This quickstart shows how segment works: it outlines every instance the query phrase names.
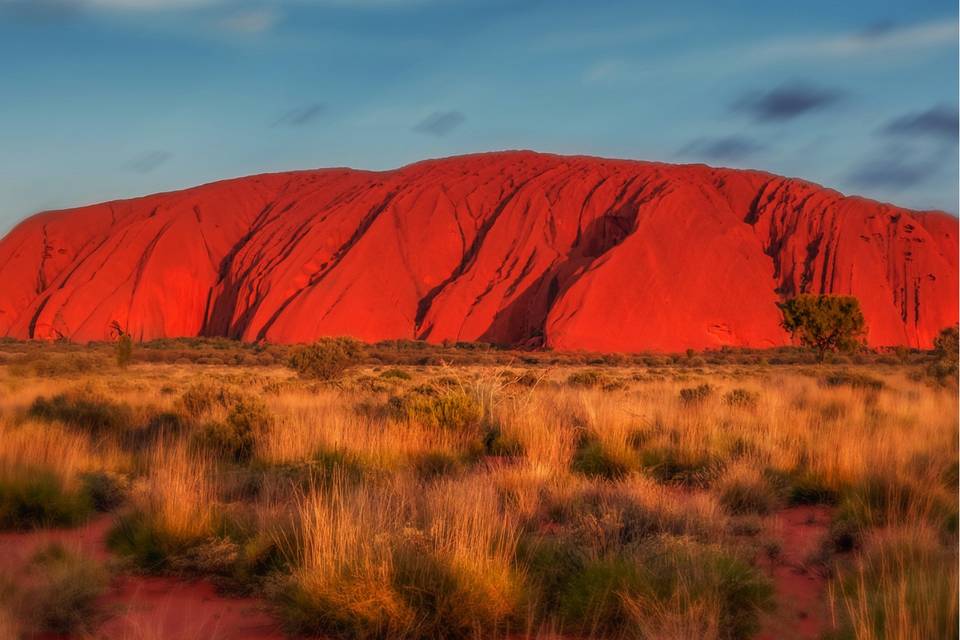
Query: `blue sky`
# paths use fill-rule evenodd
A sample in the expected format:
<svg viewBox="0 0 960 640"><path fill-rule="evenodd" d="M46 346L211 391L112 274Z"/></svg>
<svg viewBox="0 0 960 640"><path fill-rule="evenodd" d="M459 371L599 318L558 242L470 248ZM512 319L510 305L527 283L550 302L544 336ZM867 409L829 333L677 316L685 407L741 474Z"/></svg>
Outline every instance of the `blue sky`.
<svg viewBox="0 0 960 640"><path fill-rule="evenodd" d="M944 1L689 2L437 0L0 0L0 232L32 212L172 189L252 173L330 166L386 169L429 157L513 148L764 169L911 207L958 210L957 124L957 4Z"/></svg>

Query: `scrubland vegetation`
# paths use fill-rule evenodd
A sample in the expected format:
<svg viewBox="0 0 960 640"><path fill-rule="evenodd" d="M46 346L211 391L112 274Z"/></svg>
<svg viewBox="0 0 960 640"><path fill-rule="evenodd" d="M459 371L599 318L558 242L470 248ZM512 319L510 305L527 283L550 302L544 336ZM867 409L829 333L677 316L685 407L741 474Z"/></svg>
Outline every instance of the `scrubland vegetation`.
<svg viewBox="0 0 960 640"><path fill-rule="evenodd" d="M749 638L780 605L768 568L783 550L775 516L795 505L826 505L832 523L806 564L824 577L828 638L939 638L957 635L958 421L954 348L938 356L908 351L817 359L795 350L630 357L535 353L391 343L364 348L342 342L309 351L221 342L170 341L141 346L114 359L113 347L0 343L0 517L0 529L76 525L103 511L114 520L108 543L131 571L212 578L224 591L262 596L294 634L368 638L454 638L458 637ZM36 579L0 583L0 628L69 631L94 618L95 595L106 580L104 569L55 547L33 561Z"/></svg>

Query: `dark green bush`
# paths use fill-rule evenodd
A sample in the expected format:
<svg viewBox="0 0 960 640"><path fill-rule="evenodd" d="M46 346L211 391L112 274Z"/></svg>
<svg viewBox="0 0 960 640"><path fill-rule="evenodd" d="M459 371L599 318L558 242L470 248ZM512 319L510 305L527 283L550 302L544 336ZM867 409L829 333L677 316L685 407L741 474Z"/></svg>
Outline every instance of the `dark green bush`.
<svg viewBox="0 0 960 640"><path fill-rule="evenodd" d="M384 379L409 380L411 379L411 375L407 372L401 369L396 368L392 368L384 371L380 373L380 377Z"/></svg>
<svg viewBox="0 0 960 640"><path fill-rule="evenodd" d="M956 325L942 329L934 341L933 360L927 367L927 374L941 384L946 384L951 381L955 384L958 378L958 364L960 344L960 331Z"/></svg>
<svg viewBox="0 0 960 640"><path fill-rule="evenodd" d="M89 516L94 505L87 492L82 489L68 491L54 474L41 469L24 468L16 475L0 481L0 529L26 529L34 527L55 526L70 526L78 524Z"/></svg>
<svg viewBox="0 0 960 640"><path fill-rule="evenodd" d="M679 395L681 402L686 405L692 405L701 403L712 395L713 389L709 384L704 383L695 387L681 389Z"/></svg>
<svg viewBox="0 0 960 640"><path fill-rule="evenodd" d="M126 479L116 474L104 471L96 471L83 474L81 479L93 507L98 511L105 512L114 509L125 500L128 489L128 483Z"/></svg>
<svg viewBox="0 0 960 640"><path fill-rule="evenodd" d="M116 346L116 361L118 366L122 368L126 368L132 359L133 343L131 336L124 334L118 338Z"/></svg>
<svg viewBox="0 0 960 640"><path fill-rule="evenodd" d="M201 416L215 407L227 408L237 401L241 396L238 392L223 385L204 383L192 384L184 393L179 400L179 405L187 415L196 418Z"/></svg>
<svg viewBox="0 0 960 640"><path fill-rule="evenodd" d="M45 421L59 421L97 435L108 433L119 434L133 426L135 419L132 409L127 405L114 402L100 392L88 387L82 387L47 398L42 395L36 398L28 411L30 416Z"/></svg>
<svg viewBox="0 0 960 640"><path fill-rule="evenodd" d="M789 472L767 469L763 473L774 489L785 498L790 505L813 504L835 504L839 497L837 491L829 487L821 477L808 470L800 470Z"/></svg>
<svg viewBox="0 0 960 640"><path fill-rule="evenodd" d="M352 366L359 362L362 354L362 347L358 341L348 338L324 338L311 345L306 345L296 349L290 357L289 364L302 378L315 379L328 381L338 379Z"/></svg>
<svg viewBox="0 0 960 640"><path fill-rule="evenodd" d="M432 451L420 455L412 461L413 467L418 476L423 479L428 480L441 476L453 474L459 471L462 467L461 461L456 457L448 452L440 451Z"/></svg>
<svg viewBox="0 0 960 640"><path fill-rule="evenodd" d="M601 385L606 380L606 376L602 372L595 370L582 370L570 374L567 379L567 384L574 387L580 387L591 388Z"/></svg>
<svg viewBox="0 0 960 640"><path fill-rule="evenodd" d="M734 407L743 408L752 408L756 406L758 402L758 395L746 389L739 388L735 388L725 394L723 400L724 404Z"/></svg>
<svg viewBox="0 0 960 640"><path fill-rule="evenodd" d="M746 638L756 631L760 614L772 606L772 585L754 567L716 546L667 536L624 552L597 558L568 560L565 554L552 554L553 566L567 569L570 573L562 577L550 576L549 584L559 585L558 593L554 596L563 631L590 635L624 637L636 629L635 614L649 619L648 606L658 604L679 615L689 610L695 611L694 615L703 615L703 610L694 609L698 603L708 603L708 610L716 608L718 630L722 638Z"/></svg>
<svg viewBox="0 0 960 640"><path fill-rule="evenodd" d="M609 479L615 479L623 477L629 470L628 465L608 453L600 442L596 440L589 439L579 447L572 461L572 471L591 477L599 477Z"/></svg>
<svg viewBox="0 0 960 640"><path fill-rule="evenodd" d="M505 435L499 427L493 427L487 431L484 437L484 445L486 453L493 456L507 456L505 457L519 456L523 454L523 446L521 442L514 437Z"/></svg>
<svg viewBox="0 0 960 640"><path fill-rule="evenodd" d="M884 385L884 381L862 373L857 373L849 371L837 371L824 377L823 382L826 386L832 387L841 386L846 386L877 391L883 389Z"/></svg>
<svg viewBox="0 0 960 640"><path fill-rule="evenodd" d="M735 515L754 514L764 515L770 512L774 505L775 496L768 486L760 482L750 482L734 479L725 483L720 492L720 503L727 511Z"/></svg>
<svg viewBox="0 0 960 640"><path fill-rule="evenodd" d="M232 406L224 422L210 422L198 434L199 443L237 462L247 461L253 456L256 440L270 428L274 419L266 405L258 399L242 397Z"/></svg>
<svg viewBox="0 0 960 640"><path fill-rule="evenodd" d="M53 544L37 553L28 568L30 577L26 591L22 596L23 615L35 630L55 634L80 634L92 630L97 619L97 600L107 587L108 575L106 570L92 560L69 552L58 544Z"/></svg>
<svg viewBox="0 0 960 640"><path fill-rule="evenodd" d="M722 469L722 463L706 454L695 454L671 448L652 448L641 451L641 465L659 482L701 487L709 485Z"/></svg>
<svg viewBox="0 0 960 640"><path fill-rule="evenodd" d="M435 392L428 390L416 390L401 396L395 396L389 400L389 412L397 419L414 421L426 426L460 430L478 427L483 416L482 406L476 399L460 389L449 389L441 392Z"/></svg>

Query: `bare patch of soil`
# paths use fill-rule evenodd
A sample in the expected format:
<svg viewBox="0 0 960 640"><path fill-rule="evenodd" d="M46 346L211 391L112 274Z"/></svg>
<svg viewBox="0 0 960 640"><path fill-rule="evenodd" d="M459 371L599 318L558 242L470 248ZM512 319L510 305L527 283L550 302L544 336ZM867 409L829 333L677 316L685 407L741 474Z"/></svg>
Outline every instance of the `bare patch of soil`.
<svg viewBox="0 0 960 640"><path fill-rule="evenodd" d="M765 562L766 568L774 581L775 589L776 609L761 620L761 629L757 640L802 640L819 638L832 626L826 594L827 578L821 567L810 562L811 557L815 556L830 524L831 508L819 505L806 505L785 509L774 516L776 523L774 531L781 542L781 552L776 559Z"/></svg>
<svg viewBox="0 0 960 640"><path fill-rule="evenodd" d="M99 610L104 613L104 620L95 628L94 637L105 640L278 640L285 638L276 619L268 612L263 602L253 598L232 598L219 595L213 584L206 580L186 581L174 578L120 574L114 577L108 589L99 599ZM68 550L77 552L107 564L111 558L104 542L113 521L111 516L101 516L78 528L0 533L0 573L15 577L23 573L36 553L51 543L58 543ZM42 640L66 637L43 635Z"/></svg>

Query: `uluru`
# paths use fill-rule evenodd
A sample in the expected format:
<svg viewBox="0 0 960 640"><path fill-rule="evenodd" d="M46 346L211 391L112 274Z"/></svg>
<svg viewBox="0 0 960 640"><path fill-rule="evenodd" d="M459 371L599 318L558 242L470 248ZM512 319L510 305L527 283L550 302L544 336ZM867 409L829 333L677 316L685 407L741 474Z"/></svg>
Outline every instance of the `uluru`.
<svg viewBox="0 0 960 640"><path fill-rule="evenodd" d="M776 303L801 292L856 295L866 318L870 346L929 347L939 330L958 321L958 220L943 212L919 212L840 193L808 182L754 171L516 151L434 159L383 172L337 168L250 176L168 193L38 214L17 225L0 243L0 335L23 339L104 340L117 325L139 340L188 336L222 336L246 341L305 342L324 336L350 335L365 341L400 339L479 341L513 346L610 352L669 351L737 346L761 348L789 344Z"/></svg>

